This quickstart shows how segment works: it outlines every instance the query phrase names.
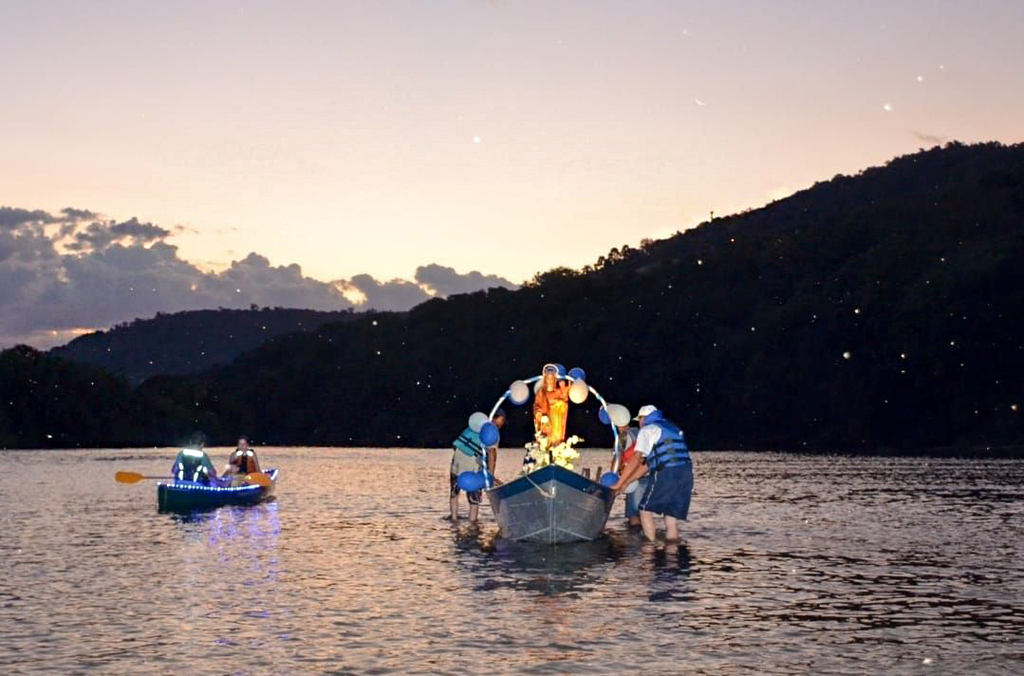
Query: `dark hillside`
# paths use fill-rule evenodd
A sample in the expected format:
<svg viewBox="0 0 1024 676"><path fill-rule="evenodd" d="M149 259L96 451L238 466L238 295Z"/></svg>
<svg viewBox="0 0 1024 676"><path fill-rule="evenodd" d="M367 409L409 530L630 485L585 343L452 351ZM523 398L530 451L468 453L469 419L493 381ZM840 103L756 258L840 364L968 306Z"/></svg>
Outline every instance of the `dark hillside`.
<svg viewBox="0 0 1024 676"><path fill-rule="evenodd" d="M313 330L326 323L344 321L356 315L350 311L325 312L316 310L255 307L247 310L227 309L188 311L158 315L148 319L137 319L105 331L99 331L78 337L66 345L50 350L54 356L95 365L125 376L130 382L139 382L155 375L180 375L200 372L219 364L227 363L242 353L254 349L270 338L289 333Z"/></svg>
<svg viewBox="0 0 1024 676"><path fill-rule="evenodd" d="M426 302L407 313L364 316L271 340L231 364L185 378L155 377L132 394L149 417L141 443L159 443L194 425L223 440L245 430L263 443L446 446L472 411L489 407L513 379L535 374L547 360L582 366L605 397L634 409L655 402L686 429L695 448L915 450L939 447L1024 446L1024 330L1024 145L951 145L900 158L852 177L840 176L760 209L720 219L668 239L615 250L582 271L559 269L540 274L520 291L496 290ZM573 412L569 428L597 445L607 443L608 433L597 426L593 401ZM505 445L523 442L530 427L521 408L503 435Z"/></svg>

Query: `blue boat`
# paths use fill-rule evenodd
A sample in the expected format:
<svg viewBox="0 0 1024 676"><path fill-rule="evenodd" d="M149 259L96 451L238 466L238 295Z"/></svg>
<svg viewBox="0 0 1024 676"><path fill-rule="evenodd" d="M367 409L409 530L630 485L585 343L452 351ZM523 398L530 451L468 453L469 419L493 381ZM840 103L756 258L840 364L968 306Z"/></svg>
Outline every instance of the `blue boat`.
<svg viewBox="0 0 1024 676"><path fill-rule="evenodd" d="M226 505L251 505L256 504L270 497L273 493L280 470L274 468L264 473L271 479L271 484L267 486L252 484L244 486L213 486L191 481L175 480L157 483L158 507L160 511L184 513L214 509Z"/></svg>
<svg viewBox="0 0 1024 676"><path fill-rule="evenodd" d="M558 465L551 464L504 484L488 489L487 495L502 536L511 540L555 544L593 540L599 536L608 518L616 495L606 487L582 475Z"/></svg>

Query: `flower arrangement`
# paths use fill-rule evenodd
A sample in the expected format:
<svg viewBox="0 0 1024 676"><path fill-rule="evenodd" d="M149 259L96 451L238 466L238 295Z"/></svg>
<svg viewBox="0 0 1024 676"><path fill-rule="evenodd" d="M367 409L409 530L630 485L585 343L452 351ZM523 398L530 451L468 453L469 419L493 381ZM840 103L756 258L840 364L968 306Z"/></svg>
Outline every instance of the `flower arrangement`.
<svg viewBox="0 0 1024 676"><path fill-rule="evenodd" d="M573 461L581 456L573 447L584 440L575 435L569 437L562 442L549 448L547 437L538 432L534 442L528 443L525 447L527 451L523 462L523 472L528 473L553 463L570 470L574 469Z"/></svg>

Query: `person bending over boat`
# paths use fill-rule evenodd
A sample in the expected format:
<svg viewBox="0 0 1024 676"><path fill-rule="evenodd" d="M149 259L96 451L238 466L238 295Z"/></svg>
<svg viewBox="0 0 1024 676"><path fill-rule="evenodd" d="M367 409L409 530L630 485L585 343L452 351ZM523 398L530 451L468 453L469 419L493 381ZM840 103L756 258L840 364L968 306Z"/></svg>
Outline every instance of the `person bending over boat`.
<svg viewBox="0 0 1024 676"><path fill-rule="evenodd" d="M646 405L640 409L637 417L640 427L635 447L635 453L621 473L620 478L611 488L618 491L643 475L648 475L648 484L639 502L641 528L648 539L654 541L656 533L654 517L659 514L664 516L667 541L679 540L678 521L687 519L693 485L692 464L682 431L670 421L654 405Z"/></svg>
<svg viewBox="0 0 1024 676"><path fill-rule="evenodd" d="M255 451L251 448L248 437L242 436L238 439L236 449L231 455L221 475L221 481L229 481L233 484L240 483L246 474L257 473L261 471Z"/></svg>
<svg viewBox="0 0 1024 676"><path fill-rule="evenodd" d="M187 447L182 449L176 457L172 469L172 476L175 480L184 481L191 481L209 485L218 483L216 471L212 462L204 449L205 437L200 433L193 436Z"/></svg>
<svg viewBox="0 0 1024 676"><path fill-rule="evenodd" d="M620 472L624 469L635 454L635 446L639 429L627 425L617 426L618 433L612 461L614 463L615 455L619 456L620 460L619 464ZM635 527L641 525L639 513L639 503L647 484L647 477L643 476L637 480L639 485L633 492L625 495L625 515L629 525Z"/></svg>
<svg viewBox="0 0 1024 676"><path fill-rule="evenodd" d="M468 426L453 442L453 453L450 466L450 513L452 521L458 521L458 496L461 490L457 482L458 475L464 472L477 472L483 467L485 454L479 433L474 431ZM482 496L482 490L466 492L469 509L469 520L476 523ZM496 459L497 445L486 448L486 470L493 476ZM503 409L498 408L491 420L499 429L504 425L507 417Z"/></svg>

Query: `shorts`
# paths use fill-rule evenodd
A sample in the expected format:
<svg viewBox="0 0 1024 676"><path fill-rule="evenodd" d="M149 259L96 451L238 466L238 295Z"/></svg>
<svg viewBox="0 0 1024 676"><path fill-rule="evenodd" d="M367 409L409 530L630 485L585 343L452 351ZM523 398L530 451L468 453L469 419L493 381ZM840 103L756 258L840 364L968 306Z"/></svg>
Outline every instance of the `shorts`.
<svg viewBox="0 0 1024 676"><path fill-rule="evenodd" d="M458 496L462 489L458 485L457 480L458 476L455 474L450 474L450 497L454 497ZM477 490L479 491L466 492L468 502L472 505L477 505L481 504L482 498L482 490Z"/></svg>
<svg viewBox="0 0 1024 676"><path fill-rule="evenodd" d="M688 462L686 464L663 469L649 476L647 487L639 504L640 510L684 520L687 518L693 486L693 478L692 463Z"/></svg>
<svg viewBox="0 0 1024 676"><path fill-rule="evenodd" d="M648 480L648 476L643 476L638 481L638 486L636 490L631 493L625 494L625 517L628 518L638 516L640 511L639 504L646 491Z"/></svg>

